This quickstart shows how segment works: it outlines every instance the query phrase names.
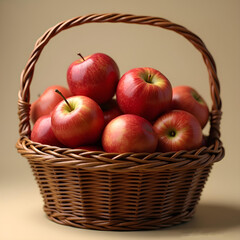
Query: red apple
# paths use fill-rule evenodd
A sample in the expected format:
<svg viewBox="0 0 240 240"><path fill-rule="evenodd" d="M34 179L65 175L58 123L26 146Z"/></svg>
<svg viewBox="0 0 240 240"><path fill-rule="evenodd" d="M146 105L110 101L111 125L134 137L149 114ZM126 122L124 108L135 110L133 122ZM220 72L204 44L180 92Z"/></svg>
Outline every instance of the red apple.
<svg viewBox="0 0 240 240"><path fill-rule="evenodd" d="M202 128L205 126L208 120L209 116L209 110L207 105L205 101L199 94L196 90L188 86L178 86L173 88L172 109L177 109L186 111L192 114L197 118L200 123Z"/></svg>
<svg viewBox="0 0 240 240"><path fill-rule="evenodd" d="M107 55L102 53L96 53L86 57L82 57L71 64L68 69L67 74L67 79L69 87L73 95L80 95L87 96L91 98L100 104L104 103L108 101L112 98L115 93L116 89L119 79L119 70L117 65L113 59Z"/></svg>
<svg viewBox="0 0 240 240"><path fill-rule="evenodd" d="M101 109L103 110L105 125L107 125L110 121L118 116L123 114L118 105L116 99L112 99L106 103L102 105L101 104Z"/></svg>
<svg viewBox="0 0 240 240"><path fill-rule="evenodd" d="M56 107L52 113L52 125L53 131L58 140L66 146L70 147L75 148L82 145L91 145L98 141L102 132L104 125L104 119L102 110L96 102L88 97L84 96L73 96L64 101L60 102Z"/></svg>
<svg viewBox="0 0 240 240"><path fill-rule="evenodd" d="M102 143L103 149L107 152L123 153L124 152L154 152L157 146L157 136L153 129L152 125L145 119L139 116L131 114L125 114L117 117L108 123L103 132L102 139Z"/></svg>
<svg viewBox="0 0 240 240"><path fill-rule="evenodd" d="M42 116L50 114L57 104L61 101L62 101L62 97L55 93L55 89L59 89L64 95L66 97L70 97L71 95L70 91L66 88L61 86L55 85L47 88L43 93L36 101L32 103L30 113L30 117L33 123L35 123L38 118Z"/></svg>
<svg viewBox="0 0 240 240"><path fill-rule="evenodd" d="M57 139L52 130L51 123L51 117L50 115L46 115L39 118L38 119L34 125L31 134L31 139L32 141L44 144L48 144L49 145L62 147L62 145Z"/></svg>
<svg viewBox="0 0 240 240"><path fill-rule="evenodd" d="M154 129L158 136L158 150L162 152L166 152L184 150L192 150L200 147L202 143L202 130L200 124L196 118L191 114L185 111L179 110L173 110L159 117L153 126Z"/></svg>
<svg viewBox="0 0 240 240"><path fill-rule="evenodd" d="M143 117L151 121L155 119L162 113L168 110L171 104L172 96L172 88L170 83L168 79L161 73L155 69L145 67L147 68L137 68L130 70L124 74L121 78L117 87L116 95L118 104L121 110L125 113L135 114Z"/></svg>

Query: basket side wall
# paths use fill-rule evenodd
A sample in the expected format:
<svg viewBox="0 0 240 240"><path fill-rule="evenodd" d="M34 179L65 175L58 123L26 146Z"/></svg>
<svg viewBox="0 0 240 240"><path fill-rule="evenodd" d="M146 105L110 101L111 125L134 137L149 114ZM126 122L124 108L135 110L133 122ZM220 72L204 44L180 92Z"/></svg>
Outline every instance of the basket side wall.
<svg viewBox="0 0 240 240"><path fill-rule="evenodd" d="M44 209L49 218L59 223L84 228L95 228L103 230L113 229L118 230L152 229L162 227L166 227L190 220L193 215L206 181L211 170L211 166L197 169L190 169L183 171L145 172L117 173L102 171L87 171L80 169L56 167L40 164L30 160L29 161L39 186L41 194L44 200Z"/></svg>

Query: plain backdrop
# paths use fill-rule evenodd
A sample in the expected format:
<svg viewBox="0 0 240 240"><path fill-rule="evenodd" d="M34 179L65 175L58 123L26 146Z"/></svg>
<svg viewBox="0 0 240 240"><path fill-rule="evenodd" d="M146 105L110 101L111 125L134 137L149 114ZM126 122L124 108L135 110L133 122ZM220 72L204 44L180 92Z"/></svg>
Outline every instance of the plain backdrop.
<svg viewBox="0 0 240 240"><path fill-rule="evenodd" d="M43 0L39 1L21 0L0 0L0 73L1 89L0 100L1 106L0 129L0 149L1 153L0 166L0 201L1 205L0 230L0 239L6 240L67 239L162 239L216 239L239 239L240 235L240 161L239 157L240 115L239 107L240 71L240 0L149 0L145 1L129 0L114 1L108 0L67 0ZM223 115L221 123L222 140L226 151L225 159L215 164L204 190L194 219L186 224L164 230L141 232L102 232L91 230L85 230L59 225L48 220L42 209L43 202L27 161L17 153L15 146L18 136L17 94L20 86L20 74L26 63L37 39L49 28L60 22L77 16L95 13L114 13L112 12L162 17L184 26L199 36L204 42L216 61L221 88L221 96L223 104ZM200 53L185 39L173 32L148 26L105 23L107 24L87 24L62 32L50 41L43 51L36 65L35 72L31 86L31 102L50 85L58 84L67 86L66 79L66 71L70 63L78 58L77 53L81 52L84 56L97 52L103 52L113 57L118 64L121 74L132 68L148 66L158 69L169 78L173 86L183 84L190 85L197 89L206 100L211 109L211 100L208 79L208 74ZM208 134L209 125L203 131Z"/></svg>

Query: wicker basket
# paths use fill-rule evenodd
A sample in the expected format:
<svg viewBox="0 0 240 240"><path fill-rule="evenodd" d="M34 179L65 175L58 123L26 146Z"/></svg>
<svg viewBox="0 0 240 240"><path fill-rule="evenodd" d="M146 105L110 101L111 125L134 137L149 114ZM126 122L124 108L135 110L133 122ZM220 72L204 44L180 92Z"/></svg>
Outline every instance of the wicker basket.
<svg viewBox="0 0 240 240"><path fill-rule="evenodd" d="M224 157L224 149L220 140L220 129L221 109L220 88L214 60L204 44L200 38L185 28L162 18L154 17L117 14L94 14L79 17L62 22L51 28L41 37L36 42L35 47L22 73L18 104L20 122L19 127L20 138L16 145L19 153L28 159L40 189L44 202L44 210L49 218L58 223L77 227L104 230L131 230L154 229L176 225L190 220L193 216L202 191L213 164ZM97 151L89 151L77 149L60 148L32 142L29 138L31 131L29 118L30 98L29 90L33 75L35 65L43 49L50 39L60 32L69 28L87 23L105 23L103 22L140 24L159 27L174 31L189 40L201 53L209 74L210 89L212 101L212 108L210 118L209 145L193 151L183 151L164 153L130 153L116 154Z"/></svg>

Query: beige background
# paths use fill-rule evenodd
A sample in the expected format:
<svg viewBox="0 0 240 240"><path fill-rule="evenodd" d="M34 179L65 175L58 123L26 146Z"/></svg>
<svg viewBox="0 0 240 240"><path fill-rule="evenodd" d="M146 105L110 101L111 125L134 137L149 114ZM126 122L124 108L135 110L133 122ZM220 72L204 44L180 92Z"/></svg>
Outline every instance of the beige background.
<svg viewBox="0 0 240 240"><path fill-rule="evenodd" d="M21 0L0 0L0 31L1 115L0 122L1 134L0 187L1 191L0 200L1 211L0 218L0 239L5 240L69 239L212 239L240 239L240 173L239 144L240 126L239 99L237 95L240 89L240 43L240 0L234 0L149 0L145 1L129 0L114 1L80 0L65 1L59 0L43 0L39 1ZM90 230L85 230L59 225L48 220L42 210L42 200L27 161L19 155L14 147L18 137L17 96L20 74L26 63L36 40L50 27L61 21L77 16L93 13L106 13L115 12L163 17L186 27L201 37L214 57L217 65L219 78L221 83L221 95L223 102L223 117L221 125L222 140L226 149L226 157L220 162L215 164L202 196L195 218L189 223L175 227L158 231L128 232L102 232ZM211 106L207 71L200 55L185 39L172 32L156 28L136 25L116 24L88 24L63 32L49 42L42 54L37 65L31 88L31 102L48 86L54 84L66 85L66 70L69 64L77 58L76 53L81 52L84 56L96 52L105 52L114 58L118 64L122 74L132 68L142 66L151 66L163 72L174 85L187 84L197 88ZM208 127L203 131L208 132Z"/></svg>

